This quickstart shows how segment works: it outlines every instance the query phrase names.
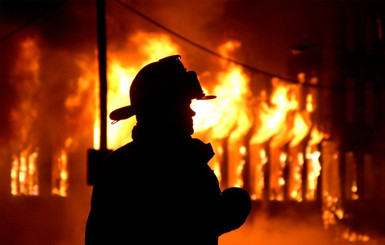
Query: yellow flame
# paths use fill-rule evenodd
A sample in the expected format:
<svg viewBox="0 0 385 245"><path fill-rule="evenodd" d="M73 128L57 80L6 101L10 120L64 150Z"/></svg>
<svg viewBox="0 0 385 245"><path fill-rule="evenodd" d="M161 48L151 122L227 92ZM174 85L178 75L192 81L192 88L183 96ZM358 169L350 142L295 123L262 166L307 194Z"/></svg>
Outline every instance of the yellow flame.
<svg viewBox="0 0 385 245"><path fill-rule="evenodd" d="M11 172L11 195L39 195L38 175L37 171L36 160L38 156L38 151L29 152L28 150L25 150L18 155L13 155L12 167Z"/></svg>
<svg viewBox="0 0 385 245"><path fill-rule="evenodd" d="M129 104L129 89L136 72L140 69L131 67L123 67L121 63L117 60L113 60L110 65L108 71L108 88L107 99L108 97L107 108L108 114L112 111L120 107L125 106ZM132 118L118 124L114 124L108 123L107 126L108 138L107 136L108 144L108 148L115 149L126 143L130 140L132 127L134 126L135 122L134 118Z"/></svg>
<svg viewBox="0 0 385 245"><path fill-rule="evenodd" d="M302 152L298 152L298 148L290 150L294 152L290 153L293 158L291 162L290 161L290 165L289 172L290 170L289 192L289 196L291 200L295 200L299 202L303 201L302 194L302 170L304 162L304 157Z"/></svg>
<svg viewBox="0 0 385 245"><path fill-rule="evenodd" d="M305 150L306 152L307 165L308 173L307 179L308 183L306 194L306 199L309 200L315 200L318 180L318 176L320 175L321 169L321 165L319 159L321 154L317 146L322 140L323 138L323 133L319 131L317 127L313 127L310 134L310 138L308 142L308 144Z"/></svg>
<svg viewBox="0 0 385 245"><path fill-rule="evenodd" d="M295 113L294 120L294 126L292 130L293 130L293 137L290 142L290 147L296 146L305 138L309 131L311 122L309 122L311 121L304 118L307 116L302 115L299 113Z"/></svg>
<svg viewBox="0 0 385 245"><path fill-rule="evenodd" d="M192 104L192 109L198 113L194 118L194 128L197 133L204 132L211 130L209 133L211 138L222 139L230 135L234 138L238 138L246 133L251 126L251 121L249 109L247 102L250 96L249 85L249 79L240 66L229 64L226 70L219 73L217 77L218 84L215 88L213 93L217 95L217 99L212 101L194 101Z"/></svg>
<svg viewBox="0 0 385 245"><path fill-rule="evenodd" d="M306 148L306 155L308 167L308 178L307 176L308 184L306 198L308 200L315 200L318 176L320 175L321 167L319 160L320 155L320 151L315 151L309 146L307 147Z"/></svg>
<svg viewBox="0 0 385 245"><path fill-rule="evenodd" d="M322 140L324 137L324 133L320 132L317 127L313 127L310 134L310 141L309 139L308 145L312 146L315 145L319 144Z"/></svg>
<svg viewBox="0 0 385 245"><path fill-rule="evenodd" d="M246 154L250 154L250 165L253 170L253 198L261 198L264 181L263 165L268 161L263 144L271 140L269 147L277 148L280 155L276 160L269 159L277 164L276 177L270 178L276 181L274 185L281 189L287 182L282 175L282 169L288 160L293 157L298 158L295 168L294 179L298 181L296 189L291 189L289 196L301 201L300 184L300 172L304 162L303 152L290 156L279 148L290 141L290 147L297 147L308 134L312 124L309 114L314 111L314 97L311 93L306 95L305 111L300 111L300 93L301 85L290 85L278 79L272 79L273 90L269 100L266 91L262 91L258 101L251 101L250 79L239 65L222 61L222 70L216 76L216 86L209 91L206 87L202 89L209 94L216 94L218 99L210 101L193 101L192 108L197 113L194 119L195 135L204 135L204 139L212 142L217 154L210 163L216 174L220 179L223 153L220 149L223 145L223 140L227 138L228 162L227 184L234 186L244 186L242 175ZM142 66L166 56L179 53L180 49L167 35L152 33L139 32L130 38L130 44L135 46L138 53L127 55L118 54L113 52L109 53L108 82L108 113L115 109L129 104L129 88L134 77ZM115 149L130 140L131 130L136 120L130 119L123 123L108 126L108 148ZM235 41L228 41L219 47L219 52L226 57L242 45ZM96 114L94 130L94 147L98 149L99 141L99 118ZM309 144L319 141L323 136L319 131L312 129ZM317 155L316 151L312 151L305 157L316 163ZM253 125L254 130L250 141L245 145L244 138L250 131ZM317 175L317 167L314 167L309 175L313 180ZM305 82L305 74L300 73L298 77L301 81ZM283 193L278 193L276 199L281 199ZM310 183L312 191L314 185Z"/></svg>
<svg viewBox="0 0 385 245"><path fill-rule="evenodd" d="M265 176L264 169L265 164L267 163L269 159L268 158L265 149L260 146L262 145L257 145L249 144L250 146L250 158L249 156L250 162L250 171L249 173L251 182L250 193L252 199L255 200L262 199L263 197L263 191L265 186L264 183Z"/></svg>
<svg viewBox="0 0 385 245"><path fill-rule="evenodd" d="M244 156L247 150L243 142L243 138L248 132L252 125L252 119L250 107L248 101L250 100L251 94L249 86L250 78L246 75L241 66L232 63L222 62L223 70L217 74L217 84L213 90L215 95L217 95L217 99L209 102L194 101L191 108L198 113L194 118L194 128L196 133L200 134L204 133L209 140L229 138L228 145L228 186L237 186L242 187L244 183L242 177L243 167L245 163ZM229 53L240 47L240 43L236 41L228 41L219 47L219 52L225 56L229 56Z"/></svg>
<svg viewBox="0 0 385 245"><path fill-rule="evenodd" d="M290 110L294 110L298 108L298 103L294 97L290 96L290 91L293 86L285 84L278 79L272 79L273 87L273 92L270 101L270 106L266 99L266 91L261 91L261 100L255 109L257 117L257 128L254 134L251 139L251 143L256 144L264 143L268 140L273 136L284 131L281 129L286 129L286 121L287 115ZM277 145L279 141L277 137L275 140L276 143L271 143Z"/></svg>
<svg viewBox="0 0 385 245"><path fill-rule="evenodd" d="M309 93L308 95L307 93L306 100L306 110L309 112L313 112L314 110L314 108L313 95Z"/></svg>
<svg viewBox="0 0 385 245"><path fill-rule="evenodd" d="M108 114L112 111L116 109L130 104L129 97L129 91L132 81L139 70L145 65L151 62L154 62L166 56L180 54L180 49L176 44L171 41L170 37L164 34L148 33L140 31L130 37L129 45L135 45L136 49L138 53L122 55L118 52L112 52L108 54L108 64L107 78L108 82L107 105L107 110ZM128 142L131 141L131 131L135 123L134 117L121 123L115 124L108 123L107 128L107 141L109 149L115 149ZM100 144L100 114L99 108L95 114L94 129L94 148L99 150ZM95 93L97 98L99 97L99 91L97 85Z"/></svg>

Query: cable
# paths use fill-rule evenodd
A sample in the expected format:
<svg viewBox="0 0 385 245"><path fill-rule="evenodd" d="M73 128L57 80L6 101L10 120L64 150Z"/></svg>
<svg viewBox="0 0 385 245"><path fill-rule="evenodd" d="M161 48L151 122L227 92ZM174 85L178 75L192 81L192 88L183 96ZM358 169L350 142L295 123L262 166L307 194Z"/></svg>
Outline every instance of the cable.
<svg viewBox="0 0 385 245"><path fill-rule="evenodd" d="M115 0L124 7L147 21L169 33L182 40L206 52L219 58L233 63L241 66L253 72L259 73L263 75L271 77L275 77L285 81L289 83L310 87L322 89L347 90L358 90L373 89L377 89L374 87L353 87L349 88L342 86L339 87L335 86L329 86L316 84L302 83L292 78L288 78L259 69L244 63L228 57L223 56L220 54L182 35L172 30L156 21L132 7L124 2L120 0Z"/></svg>
<svg viewBox="0 0 385 245"><path fill-rule="evenodd" d="M43 12L38 15L35 16L25 23L16 28L16 29L1 37L0 38L0 42L2 42L7 39L14 35L35 22L39 19L46 15L49 12L47 11L49 7L47 7ZM66 2L68 0L63 0L62 2L58 3L58 5L54 7L57 8Z"/></svg>
<svg viewBox="0 0 385 245"><path fill-rule="evenodd" d="M39 15L37 16L36 16L30 20L20 26L14 30L5 35L1 37L0 38L0 42L1 42L7 39L15 34L28 26L39 19L41 16Z"/></svg>
<svg viewBox="0 0 385 245"><path fill-rule="evenodd" d="M202 50L217 57L236 64L244 67L252 71L263 74L263 75L276 77L283 80L286 80L293 83L299 84L299 82L293 79L287 78L268 72L264 71L238 61L224 56L216 52L197 43L170 29L140 12L134 8L128 5L120 0L115 0L119 3L131 11L158 27L173 35L182 40Z"/></svg>

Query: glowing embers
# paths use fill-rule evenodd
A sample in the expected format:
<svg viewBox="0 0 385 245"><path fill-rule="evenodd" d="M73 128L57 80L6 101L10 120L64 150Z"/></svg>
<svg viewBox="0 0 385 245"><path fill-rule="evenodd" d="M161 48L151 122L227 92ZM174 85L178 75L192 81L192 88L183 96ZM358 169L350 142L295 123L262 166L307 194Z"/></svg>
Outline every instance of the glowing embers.
<svg viewBox="0 0 385 245"><path fill-rule="evenodd" d="M330 195L327 191L323 191L322 213L323 224L325 229L328 229L330 225L333 225L344 218L344 211L341 203L340 198Z"/></svg>
<svg viewBox="0 0 385 245"><path fill-rule="evenodd" d="M345 155L345 178L346 183L345 192L345 198L348 200L355 200L359 198L358 192L357 181L357 168L358 168L355 154L352 152L346 152Z"/></svg>
<svg viewBox="0 0 385 245"><path fill-rule="evenodd" d="M260 200L264 198L265 180L269 178L265 174L269 171L266 171L266 163L268 162L268 158L265 150L262 145L251 145L254 147L250 147L250 177L251 183L253 183L250 188L251 198L253 200Z"/></svg>
<svg viewBox="0 0 385 245"><path fill-rule="evenodd" d="M39 189L38 178L37 165L38 151L36 150L28 151L30 150L25 150L19 154L12 155L13 161L12 159L11 178L11 195L39 195Z"/></svg>

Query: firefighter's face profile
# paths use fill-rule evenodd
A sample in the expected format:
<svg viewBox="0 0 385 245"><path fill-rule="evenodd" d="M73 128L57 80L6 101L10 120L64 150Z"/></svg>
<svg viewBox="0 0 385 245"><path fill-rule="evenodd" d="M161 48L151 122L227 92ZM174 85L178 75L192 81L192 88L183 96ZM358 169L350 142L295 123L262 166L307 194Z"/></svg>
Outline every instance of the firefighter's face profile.
<svg viewBox="0 0 385 245"><path fill-rule="evenodd" d="M181 132L186 134L191 135L194 133L193 124L193 117L197 114L190 107L191 103L191 99L181 99L183 100L173 102L169 107L165 116L168 117L169 122L175 127L175 130L177 130Z"/></svg>

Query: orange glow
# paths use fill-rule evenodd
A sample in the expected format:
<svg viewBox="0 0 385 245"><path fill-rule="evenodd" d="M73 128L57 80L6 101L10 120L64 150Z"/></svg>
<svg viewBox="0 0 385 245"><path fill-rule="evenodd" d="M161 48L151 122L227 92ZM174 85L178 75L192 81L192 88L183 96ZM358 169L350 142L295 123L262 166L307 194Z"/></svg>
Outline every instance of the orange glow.
<svg viewBox="0 0 385 245"><path fill-rule="evenodd" d="M288 185L288 197L293 200L302 201L302 169L304 162L303 146L301 144L309 133L312 124L310 115L314 110L314 105L313 94L310 93L306 95L306 99L305 110L301 110L301 85L288 84L276 78L272 79L273 89L270 99L264 90L260 91L260 95L254 102L254 114L256 118L254 125L254 132L249 143L250 147L250 159L251 179L255 198L261 198L261 184L264 180L257 180L263 175L262 168L264 163L258 157L258 150L254 151L256 149L264 148L268 142L270 151L269 167L270 173L270 198L277 200L283 200L284 190L283 186ZM289 164L288 183L282 174L286 164ZM300 83L305 83L305 74L301 73L297 75ZM313 134L311 141L319 143L323 136L321 135L319 140ZM281 148L289 142L289 152L286 152ZM254 171L259 171L259 173L254 173Z"/></svg>
<svg viewBox="0 0 385 245"><path fill-rule="evenodd" d="M135 45L139 53L133 54L128 54L122 57L120 52L112 52L108 54L108 65L107 78L108 82L107 105L107 114L116 109L130 104L129 97L129 91L132 81L139 70L148 63L156 61L166 56L180 54L180 49L167 35L142 32L138 32L130 38L129 45ZM108 123L107 128L108 136L107 141L109 149L116 149L131 140L131 131L136 122L134 117L127 120L123 123L114 124ZM99 105L95 114L94 129L94 148L99 150L100 144L100 132ZM96 85L96 98L98 98L99 91Z"/></svg>
<svg viewBox="0 0 385 245"><path fill-rule="evenodd" d="M293 200L302 201L301 172L305 159L309 171L306 198L314 200L320 168L318 159L320 154L316 146L324 137L312 123L310 115L315 109L314 92L302 97L302 84L307 80L304 72L298 75L301 84L289 84L276 78L272 79L272 93L267 95L266 90L259 91L259 96L253 96L250 87L250 78L242 66L220 59L221 70L214 75L210 90L203 85L203 89L209 94L217 94L217 99L209 101L193 101L191 108L197 113L194 119L195 135L212 144L217 155L208 163L219 179L222 187L244 187L245 167L249 158L248 175L252 198L256 200L263 198L266 170L269 174L270 198L276 200L284 200L284 186L288 185L288 197ZM126 54L121 52L121 47L116 50L110 46L108 56L108 75L107 114L116 109L129 104L129 91L132 81L139 70L147 64L169 55L181 54L180 47L173 42L168 35L154 33L138 32L129 37L128 43L138 52ZM97 63L87 61L87 57L77 57L76 62L82 74L78 79L77 90L65 100L65 109L69 111L83 104L82 95L91 88L94 89L94 97L99 98L97 68ZM61 148L57 147L53 156L52 193L66 197L68 189L68 158L69 146L65 144ZM36 44L30 39L22 43L21 62L20 70L30 73L29 79L36 84L41 84L38 76L39 68L39 51ZM136 122L134 117L122 123L107 125L108 149L116 149L131 140L131 131ZM27 176L25 172L28 167L25 158L19 154L15 154L12 171L12 193L20 192L20 182L25 183ZM99 101L94 100L89 107L94 118L94 148L98 150L100 135ZM230 57L235 50L241 47L241 43L236 41L227 41L217 49L222 56ZM15 121L25 111L33 111L33 107L27 104L20 104L25 107L14 113ZM306 152L302 152L304 140L309 133ZM290 166L288 176L283 176L285 166ZM30 129L24 125L23 133L27 136ZM36 160L32 160L31 168L36 170ZM306 105L301 105L300 101L305 101ZM35 114L31 113L30 122ZM267 162L269 169L265 168Z"/></svg>
<svg viewBox="0 0 385 245"><path fill-rule="evenodd" d="M217 84L213 90L213 94L217 95L217 99L210 101L194 101L192 104L192 108L198 113L194 118L194 128L196 133L206 132L210 134L210 138L218 139L222 139L228 136L233 139L238 139L246 133L251 128L251 117L249 109L248 99L250 99L251 93L249 90L249 84L250 80L241 67L232 63L222 63L224 69L217 74ZM229 41L219 47L220 52L227 57L229 52L240 46L240 43L233 41Z"/></svg>
<svg viewBox="0 0 385 245"><path fill-rule="evenodd" d="M296 147L290 149L290 154L292 158L292 161L290 162L289 187L289 198L296 201L300 202L303 200L302 193L302 170L304 162L304 157L303 153L298 151L301 151Z"/></svg>
<svg viewBox="0 0 385 245"><path fill-rule="evenodd" d="M250 143L250 170L251 188L250 193L252 200L259 200L263 198L264 181L265 177L264 170L265 165L268 161L267 155L265 149L261 148L261 146L259 145L251 145Z"/></svg>
<svg viewBox="0 0 385 245"><path fill-rule="evenodd" d="M308 183L306 195L306 199L309 200L315 200L316 198L316 193L317 187L318 177L320 174L321 169L321 165L319 161L320 155L320 153L317 146L321 141L323 138L323 133L319 131L315 126L311 131L310 135L310 139L306 148L306 156L308 168L308 174L307 179Z"/></svg>
<svg viewBox="0 0 385 245"><path fill-rule="evenodd" d="M286 120L287 115L289 111L294 110L298 108L298 103L293 96L290 96L291 85L288 85L278 79L272 79L273 87L273 91L269 104L267 101L266 96L267 96L265 91L261 91L261 100L255 109L257 117L257 128L251 139L251 144L258 144L266 142L271 138L276 135L280 132L287 129ZM276 136L272 143L274 145L278 145L282 138Z"/></svg>
<svg viewBox="0 0 385 245"><path fill-rule="evenodd" d="M28 38L20 43L20 51L17 64L14 69L13 73L16 78L15 85L19 92L22 93L21 100L17 107L13 108L11 114L11 119L18 133L14 136L17 140L12 147L13 147L11 174L11 195L39 195L38 174L37 164L38 150L34 145L31 135L34 130L31 126L38 115L34 103L37 90L41 84L39 77L39 69L40 51L35 41L30 38Z"/></svg>
<svg viewBox="0 0 385 245"><path fill-rule="evenodd" d="M299 105L298 85L290 85L283 82L278 79L272 79L273 89L269 104L267 97L266 92L262 91L260 95L260 99L257 103L255 109L256 121L255 130L250 142L251 147L257 147L261 144L265 144L270 139L270 198L274 200L283 200L284 194L283 192L286 181L283 176L283 169L287 163L287 153L283 152L280 148L290 141L290 147L296 146L306 136L308 128L308 123L302 114L298 111ZM262 169L261 162L251 158L251 166L256 164L255 169ZM263 180L256 180L258 182L262 184ZM257 175L262 177L262 172ZM255 192L261 193L260 190Z"/></svg>
<svg viewBox="0 0 385 245"><path fill-rule="evenodd" d="M344 211L341 206L341 203L338 197L334 197L330 195L327 191L323 191L323 205L322 209L323 209L322 215L324 228L327 229L330 225L334 224L339 220L343 219L344 215Z"/></svg>
<svg viewBox="0 0 385 245"><path fill-rule="evenodd" d="M65 150L60 150L54 158L53 160L52 181L52 185L51 192L53 195L57 195L65 197L69 194L67 193L68 187L68 159L67 154Z"/></svg>
<svg viewBox="0 0 385 245"><path fill-rule="evenodd" d="M252 125L252 118L250 109L248 102L251 96L249 88L250 78L246 75L241 66L232 63L222 62L223 71L217 73L217 82L213 93L217 95L217 99L209 102L194 101L191 108L198 113L194 118L194 129L197 134L204 134L209 141L228 138L228 176L227 185L242 187L244 183L242 177L243 167L245 163L244 157L248 150L243 143L243 139L250 129ZM228 41L219 47L219 52L225 56L229 56L229 53L240 47L240 43L235 41ZM214 162L213 169L220 169L219 163Z"/></svg>
<svg viewBox="0 0 385 245"><path fill-rule="evenodd" d="M38 175L37 170L36 160L38 156L38 151L31 151L26 150L17 155L13 155L12 167L11 172L11 195L39 195Z"/></svg>
<svg viewBox="0 0 385 245"><path fill-rule="evenodd" d="M294 118L294 125L292 130L293 136L293 137L290 142L290 147L293 147L298 145L306 136L308 134L311 122L305 118L308 115L304 115L304 116L299 113L295 113Z"/></svg>
<svg viewBox="0 0 385 245"><path fill-rule="evenodd" d="M314 109L314 102L312 93L306 96L305 111L300 111L301 85L288 84L278 79L272 79L273 89L271 96L267 95L265 91L261 91L258 100L252 99L250 88L250 78L243 70L241 66L221 60L222 70L215 75L215 86L209 89L203 86L203 90L208 94L217 94L217 99L210 101L193 101L191 108L198 113L194 118L194 126L195 134L213 145L216 154L209 164L219 179L223 180L222 164L227 164L227 168L225 183L221 183L222 187L233 186L244 187L243 173L246 162L245 157L250 155L250 179L254 198L262 198L262 193L264 182L264 164L270 160L271 169L270 174L271 188L276 188L277 201L283 199L283 187L287 182L282 175L287 162L293 165L294 170L290 172L291 178L290 197L296 200L301 201L301 180L300 175L304 159L303 153L299 152L292 156L280 149L284 144L289 143L290 148L301 148L300 144L308 134L312 124L309 115ZM138 54L123 55L119 52L110 52L108 56L108 113L115 109L129 104L129 89L132 81L140 68L149 63L169 55L180 53L180 49L167 35L139 32L130 37L130 45L135 45ZM108 125L108 148L115 149L130 141L131 131L135 123L135 119L129 119L123 123ZM218 48L220 54L230 58L232 53L242 45L236 41L228 41ZM99 110L95 113L94 130L94 148L99 148ZM263 145L270 141L270 152L277 150L280 157L268 159ZM244 141L246 136L250 130L254 130L249 142ZM299 74L298 78L305 81L305 74ZM97 86L95 95L99 95ZM226 153L222 147L227 147Z"/></svg>
<svg viewBox="0 0 385 245"><path fill-rule="evenodd" d="M10 82L14 82L17 89L19 101L17 105L12 107L11 116L11 120L15 129L14 140L11 145L12 152L11 183L11 193L14 195L38 195L40 190L39 183L51 183L51 193L55 195L66 196L67 194L69 173L68 172L68 151L73 139L70 135L74 135L83 129L77 124L84 123L84 118L89 118L88 113L92 115L93 106L83 110L85 104L88 104L89 94L90 87L94 84L96 80L93 67L91 62L86 62L87 57L76 57L75 61L79 68L85 73L76 80L73 81L73 87L71 87L71 93L62 101L55 101L55 109L62 110L62 116L60 126L69 126L56 131L52 131L51 140L56 144L49 147L39 147L39 143L40 133L47 133L46 130L53 126L52 122L42 122L42 118L51 117L51 112L52 108L45 105L50 103L42 92L47 91L47 83L41 79L40 62L40 49L38 43L30 37L20 43L20 50L17 58L17 62L13 72L15 78ZM52 154L51 159L51 166L52 168L50 181L44 180L39 180L39 169L46 165L40 165L40 154L44 153ZM64 142L61 142L62 134L66 134ZM46 159L43 154L41 159ZM62 89L61 84L58 87Z"/></svg>

